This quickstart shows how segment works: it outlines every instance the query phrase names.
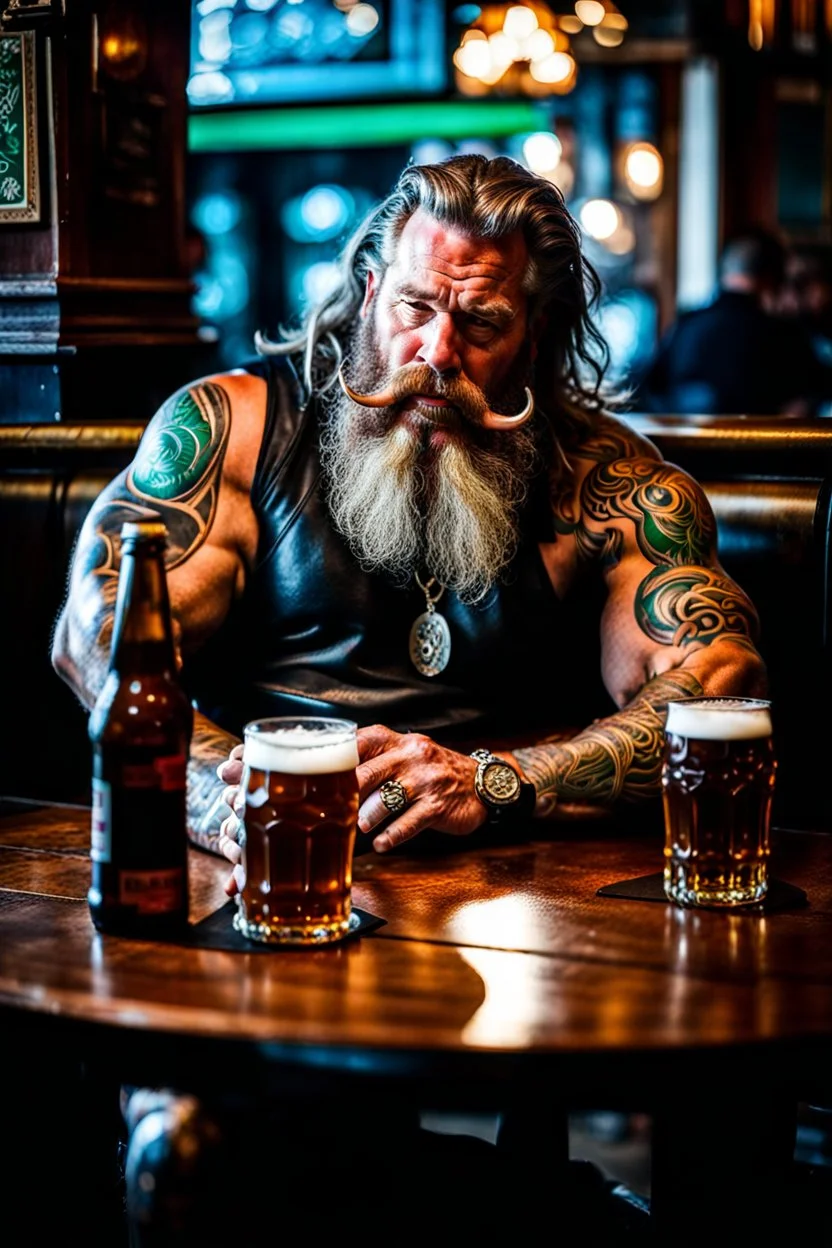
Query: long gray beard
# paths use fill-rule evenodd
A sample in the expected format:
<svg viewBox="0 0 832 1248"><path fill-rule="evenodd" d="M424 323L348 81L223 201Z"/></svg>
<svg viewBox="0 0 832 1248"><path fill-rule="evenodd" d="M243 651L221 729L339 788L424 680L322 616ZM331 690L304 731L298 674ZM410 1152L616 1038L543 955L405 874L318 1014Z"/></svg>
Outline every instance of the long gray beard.
<svg viewBox="0 0 832 1248"><path fill-rule="evenodd" d="M432 575L468 603L482 599L514 555L518 541L518 509L525 498L536 450L531 432L522 428L500 436L511 449L509 458L453 437L431 455L430 467L426 469L420 435L404 422L385 428L392 416L388 408L370 412L339 394L328 399L328 417L322 440L322 461L328 488L328 503L334 523L365 570L384 572L403 584L416 573Z"/></svg>

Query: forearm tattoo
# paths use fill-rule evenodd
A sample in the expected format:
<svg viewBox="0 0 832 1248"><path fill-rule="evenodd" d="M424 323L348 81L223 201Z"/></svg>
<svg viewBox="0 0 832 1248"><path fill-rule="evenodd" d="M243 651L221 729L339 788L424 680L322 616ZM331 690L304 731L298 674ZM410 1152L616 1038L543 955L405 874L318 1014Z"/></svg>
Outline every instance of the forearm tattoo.
<svg viewBox="0 0 832 1248"><path fill-rule="evenodd" d="M217 766L227 759L232 748L239 743L239 739L217 727L198 712L195 717L188 772L188 828L191 841L202 848L217 853L221 821L226 813L220 799L226 785L217 777Z"/></svg>
<svg viewBox="0 0 832 1248"><path fill-rule="evenodd" d="M230 430L230 404L226 393L220 385L208 382L193 386L171 398L149 422L133 464L105 489L93 508L85 528L84 544L77 551L69 609L74 637L72 655L82 699L91 706L106 676L121 559L120 527L126 520L161 519L167 527L166 569L172 570L205 541L216 509L221 469Z"/></svg>
<svg viewBox="0 0 832 1248"><path fill-rule="evenodd" d="M635 590L633 604L635 623L654 643L694 651L724 638L753 655L760 625L756 610L744 592L717 567L715 518L704 491L693 479L671 464L639 455L620 457L621 447L616 437L599 436L580 448L579 455L593 462L577 497L564 488L552 500L557 532L575 537L579 557L611 575L633 542L650 566ZM537 815L546 817L560 799L609 805L620 799L631 801L658 793L667 700L703 693L701 682L691 672L679 667L651 680L617 713L594 723L571 740L516 750L516 755L538 792Z"/></svg>
<svg viewBox="0 0 832 1248"><path fill-rule="evenodd" d="M668 701L687 696L697 696L703 692L701 684L693 674L681 668L649 681L632 701L615 714L595 722L571 740L518 749L513 752L537 791L536 817L545 818L555 810L558 800L609 805L620 799L632 802L658 794L667 705Z"/></svg>

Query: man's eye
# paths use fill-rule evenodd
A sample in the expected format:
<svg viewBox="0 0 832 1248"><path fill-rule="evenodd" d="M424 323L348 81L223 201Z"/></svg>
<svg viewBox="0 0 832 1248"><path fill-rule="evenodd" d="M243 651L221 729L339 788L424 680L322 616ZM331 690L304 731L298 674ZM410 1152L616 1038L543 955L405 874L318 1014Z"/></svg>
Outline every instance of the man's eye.
<svg viewBox="0 0 832 1248"><path fill-rule="evenodd" d="M429 310L425 304L416 301L400 300L400 308L404 316L412 320L420 319L429 314Z"/></svg>
<svg viewBox="0 0 832 1248"><path fill-rule="evenodd" d="M475 316L469 316L467 319L468 330L477 336L481 337L494 334L496 331L496 327L494 323L486 318Z"/></svg>

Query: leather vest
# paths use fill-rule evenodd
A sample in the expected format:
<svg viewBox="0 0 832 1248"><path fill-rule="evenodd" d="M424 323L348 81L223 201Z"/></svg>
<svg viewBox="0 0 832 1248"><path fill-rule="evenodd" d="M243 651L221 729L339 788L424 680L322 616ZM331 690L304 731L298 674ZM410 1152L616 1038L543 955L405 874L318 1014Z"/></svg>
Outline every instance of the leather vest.
<svg viewBox="0 0 832 1248"><path fill-rule="evenodd" d="M285 360L272 358L245 366L268 380L267 421L250 498L260 530L257 556L242 598L234 604L223 627L185 668L184 678L200 711L237 736L247 720L283 714L344 715L363 725L378 722L400 731L425 731L441 741L493 742L496 738L529 739L562 727L581 727L614 708L600 681L599 621L603 599L601 581L591 581L564 602L553 591L536 543L553 538L544 474L533 484L522 520L522 537L516 556L500 580L479 604L464 604L448 589L437 606L449 623L451 638L450 662L437 677L421 676L409 658L409 636L414 619L426 609L425 596L415 582L403 588L381 574L363 572L330 520L322 490L316 404L301 408L295 374Z"/></svg>

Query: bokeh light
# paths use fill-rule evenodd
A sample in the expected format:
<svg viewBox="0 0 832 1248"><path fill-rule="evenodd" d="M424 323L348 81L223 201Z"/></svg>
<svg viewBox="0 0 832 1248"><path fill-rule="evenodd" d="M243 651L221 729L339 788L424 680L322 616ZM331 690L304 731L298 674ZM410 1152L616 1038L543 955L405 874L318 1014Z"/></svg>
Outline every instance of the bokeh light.
<svg viewBox="0 0 832 1248"><path fill-rule="evenodd" d="M628 188L636 199L654 199L660 194L663 186L663 160L657 148L649 142L635 142L628 147L624 160L624 175Z"/></svg>
<svg viewBox="0 0 832 1248"><path fill-rule="evenodd" d="M560 162L562 154L562 144L554 133L542 131L528 135L523 142L522 151L525 162L532 171L542 174L554 171Z"/></svg>
<svg viewBox="0 0 832 1248"><path fill-rule="evenodd" d="M605 240L611 237L619 226L621 218L618 207L610 201L601 198L587 200L580 209L579 216L580 222L585 232L591 237L599 241Z"/></svg>

